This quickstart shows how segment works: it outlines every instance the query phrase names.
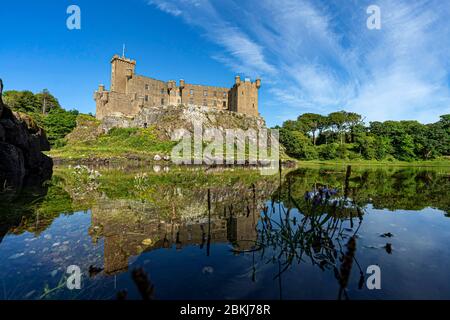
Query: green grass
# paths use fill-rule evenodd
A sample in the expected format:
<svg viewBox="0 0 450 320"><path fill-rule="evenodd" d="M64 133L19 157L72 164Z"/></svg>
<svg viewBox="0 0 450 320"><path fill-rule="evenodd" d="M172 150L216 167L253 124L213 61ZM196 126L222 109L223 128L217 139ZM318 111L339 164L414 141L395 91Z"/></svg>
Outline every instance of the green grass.
<svg viewBox="0 0 450 320"><path fill-rule="evenodd" d="M107 134L100 135L97 139L76 142L72 141L63 147L54 149L48 153L52 158L67 159L71 159L75 160L89 158L128 158L132 156L142 159L150 159L157 154L162 155L169 154L176 142L168 141L161 141L156 135L153 128L114 128Z"/></svg>
<svg viewBox="0 0 450 320"><path fill-rule="evenodd" d="M385 160L327 160L313 160L307 161L297 160L298 165L302 166L306 166L311 165L311 166L324 165L341 165L364 166L376 166L409 167L450 167L450 159L443 158L441 159L432 160L424 161L413 161L409 162L396 160L391 161Z"/></svg>

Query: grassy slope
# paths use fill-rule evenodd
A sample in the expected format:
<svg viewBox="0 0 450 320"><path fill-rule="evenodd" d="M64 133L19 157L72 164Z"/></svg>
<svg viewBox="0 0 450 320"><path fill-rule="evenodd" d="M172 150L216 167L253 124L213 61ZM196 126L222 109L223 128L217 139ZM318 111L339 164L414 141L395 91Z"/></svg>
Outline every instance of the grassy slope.
<svg viewBox="0 0 450 320"><path fill-rule="evenodd" d="M169 154L175 143L170 141L161 141L155 132L153 128L130 128L126 129L112 130L107 134L101 134L98 129L100 123L92 117L82 116L77 119L77 128L70 134L66 137L67 143L64 147L52 149L49 153L51 157L59 159L70 159L74 160L91 158L129 158L150 159L157 154Z"/></svg>

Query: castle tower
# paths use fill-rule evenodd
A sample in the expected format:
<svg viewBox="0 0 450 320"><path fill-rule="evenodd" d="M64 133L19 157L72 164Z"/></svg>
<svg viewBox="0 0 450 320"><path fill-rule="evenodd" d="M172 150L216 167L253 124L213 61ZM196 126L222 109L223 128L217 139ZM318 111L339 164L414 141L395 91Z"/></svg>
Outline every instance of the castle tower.
<svg viewBox="0 0 450 320"><path fill-rule="evenodd" d="M240 76L235 76L235 85L231 88L229 96L229 101L230 111L233 111L253 116L259 116L258 107L258 92L261 85L261 80L256 78L256 82L252 82L247 78L242 82Z"/></svg>
<svg viewBox="0 0 450 320"><path fill-rule="evenodd" d="M119 93L127 94L127 85L128 81L134 76L135 72L136 61L124 57L120 57L115 54L111 61L111 91Z"/></svg>

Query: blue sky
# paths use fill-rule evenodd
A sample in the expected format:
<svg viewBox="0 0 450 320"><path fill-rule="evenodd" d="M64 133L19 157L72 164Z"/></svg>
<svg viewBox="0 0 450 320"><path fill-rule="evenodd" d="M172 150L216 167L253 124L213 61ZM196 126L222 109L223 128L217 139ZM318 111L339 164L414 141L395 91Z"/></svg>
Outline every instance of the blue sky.
<svg viewBox="0 0 450 320"><path fill-rule="evenodd" d="M0 77L5 81L5 89L27 89L37 92L47 88L58 97L65 108L76 108L84 112L96 112L92 96L99 83L109 86L110 70L109 61L113 54L121 52L123 42L127 48L127 56L137 60L137 73L165 80L185 78L187 82L231 87L236 73L253 78L261 76L263 85L260 90L260 111L270 126L307 112L327 113L343 109L357 112L365 116L367 121L395 119L416 119L423 122L435 122L441 114L450 113L450 6L448 1L432 0L361 1L349 0L215 0L137 0L121 1L51 0L31 1L3 1L0 11ZM66 9L71 3L81 7L81 30L70 31L66 27ZM377 4L381 10L381 30L369 30L366 26L367 6Z"/></svg>

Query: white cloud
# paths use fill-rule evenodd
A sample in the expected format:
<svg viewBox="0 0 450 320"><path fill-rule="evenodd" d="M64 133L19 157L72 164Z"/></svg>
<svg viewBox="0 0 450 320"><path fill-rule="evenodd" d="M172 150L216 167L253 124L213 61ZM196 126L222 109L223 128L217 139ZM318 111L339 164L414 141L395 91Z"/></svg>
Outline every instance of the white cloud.
<svg viewBox="0 0 450 320"><path fill-rule="evenodd" d="M281 106L285 115L297 114L308 111L326 113L345 108L363 114L370 120L402 119L407 118L434 122L440 114L450 112L449 68L450 36L450 5L438 0L393 1L381 0L376 3L381 7L382 30L370 30L366 29L367 9L372 1L352 2L313 0L265 0L213 2L206 0L150 0L150 4L199 28L209 40L223 47L224 51L212 56L237 72L243 72L253 77L261 75L270 93L266 106ZM265 109L263 104L261 110L270 116L269 108Z"/></svg>

